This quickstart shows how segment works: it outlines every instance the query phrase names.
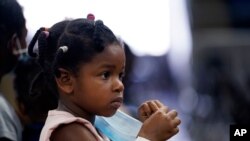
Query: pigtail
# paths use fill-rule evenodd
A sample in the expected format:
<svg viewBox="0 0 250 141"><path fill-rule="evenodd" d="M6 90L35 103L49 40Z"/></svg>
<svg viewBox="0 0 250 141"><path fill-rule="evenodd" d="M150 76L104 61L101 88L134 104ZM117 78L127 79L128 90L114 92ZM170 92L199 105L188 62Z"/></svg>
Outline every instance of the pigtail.
<svg viewBox="0 0 250 141"><path fill-rule="evenodd" d="M100 35L104 33L103 26L103 22L100 20L98 20L94 22L95 27L93 37L94 42L95 44L95 48L98 49L96 50L100 52L104 49L103 40Z"/></svg>
<svg viewBox="0 0 250 141"><path fill-rule="evenodd" d="M39 51L38 59L37 59L42 69L41 75L37 77L37 81L39 81L38 77L39 78L42 80L39 80L44 82L44 84L42 84L48 88L48 89L54 93L58 93L55 90L56 86L54 78L53 63L55 61L51 60L50 59L50 55L54 53L52 52L50 52L48 41L49 35L50 37L49 32L45 31L44 31L42 32L41 32L38 38L38 53ZM56 58L56 57L57 56L53 57ZM49 82L51 83L48 83Z"/></svg>
<svg viewBox="0 0 250 141"><path fill-rule="evenodd" d="M47 39L49 35L49 33L45 31L43 33L42 31L38 38L38 51L39 55L38 58L38 62L41 66L44 72L50 72L51 70L51 66L49 62L48 57L47 57L49 53L48 52L48 44Z"/></svg>
<svg viewBox="0 0 250 141"><path fill-rule="evenodd" d="M97 51L101 52L104 48L108 44L116 42L119 42L114 34L108 27L104 25L103 21L99 20L97 20L96 22L95 20L94 26L95 24L95 29L94 31L93 38Z"/></svg>
<svg viewBox="0 0 250 141"><path fill-rule="evenodd" d="M30 84L29 93L29 94L34 100L36 96L37 97L38 97L42 95L43 94L38 93L36 90L40 88L38 87L42 87L38 84L45 81L43 73L45 72L41 71L37 73L34 77Z"/></svg>
<svg viewBox="0 0 250 141"><path fill-rule="evenodd" d="M43 93L38 90L42 87L48 91L49 93L53 93L56 97L57 96L57 92L55 89L54 75L53 74L52 69L48 55L51 54L48 49L49 47L48 42L49 32L45 29L47 28L40 28L36 33L33 38L30 44L29 45L29 55L37 58L37 63L38 63L41 69L42 70L38 73L37 74L32 81L31 86L29 91L32 96L35 97L40 97L42 94ZM38 41L38 52L36 53L33 51L36 41Z"/></svg>
<svg viewBox="0 0 250 141"><path fill-rule="evenodd" d="M31 57L37 57L37 60L39 64L44 72L50 72L51 70L51 66L48 62L48 57L47 57L49 53L48 52L48 43L47 39L49 35L49 33L46 28L43 27L38 30L37 31L34 36L30 43L28 48L28 52ZM36 41L38 41L38 52L36 53L33 52Z"/></svg>
<svg viewBox="0 0 250 141"><path fill-rule="evenodd" d="M45 72L41 71L34 77L30 85L29 94L34 105L39 105L36 103L42 103L46 102L46 104L41 107L39 112L43 112L46 113L50 110L54 109L57 107L58 97L58 92L56 88L55 89L56 85L54 81L50 82L47 77ZM37 112L39 111L34 111Z"/></svg>
<svg viewBox="0 0 250 141"><path fill-rule="evenodd" d="M42 27L41 28L37 30L28 47L28 54L32 57L37 57L37 53L34 53L34 47L39 36L41 32L46 30L46 28Z"/></svg>

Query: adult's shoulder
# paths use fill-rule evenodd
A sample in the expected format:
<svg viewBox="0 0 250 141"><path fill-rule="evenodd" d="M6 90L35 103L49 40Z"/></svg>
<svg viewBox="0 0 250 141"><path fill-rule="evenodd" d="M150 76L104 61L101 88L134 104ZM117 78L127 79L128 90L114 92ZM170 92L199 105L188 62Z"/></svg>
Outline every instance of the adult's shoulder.
<svg viewBox="0 0 250 141"><path fill-rule="evenodd" d="M1 113L7 111L9 111L11 109L11 105L9 103L2 94L1 92L0 94L0 109Z"/></svg>
<svg viewBox="0 0 250 141"><path fill-rule="evenodd" d="M1 93L0 95L0 125L0 130L4 131L6 131L1 134L0 133L0 138L3 137L13 140L21 140L22 136L22 126L20 121L17 115L12 107L4 97Z"/></svg>

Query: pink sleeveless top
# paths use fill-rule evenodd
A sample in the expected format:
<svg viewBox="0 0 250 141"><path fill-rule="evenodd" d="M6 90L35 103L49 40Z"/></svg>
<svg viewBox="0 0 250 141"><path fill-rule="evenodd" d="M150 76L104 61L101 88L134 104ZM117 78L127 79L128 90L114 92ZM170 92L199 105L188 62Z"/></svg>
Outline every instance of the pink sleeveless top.
<svg viewBox="0 0 250 141"><path fill-rule="evenodd" d="M95 136L96 140L97 141L108 141L110 140L106 137L102 135L102 136L99 135L97 131L92 124L88 121L82 118L73 116L73 115L69 113L64 111L52 110L50 112L49 110L48 116L46 120L45 124L40 135L40 137L39 141L50 141L50 137L52 133L59 125L64 124L69 124L75 122L77 122L81 124L90 130L91 133Z"/></svg>

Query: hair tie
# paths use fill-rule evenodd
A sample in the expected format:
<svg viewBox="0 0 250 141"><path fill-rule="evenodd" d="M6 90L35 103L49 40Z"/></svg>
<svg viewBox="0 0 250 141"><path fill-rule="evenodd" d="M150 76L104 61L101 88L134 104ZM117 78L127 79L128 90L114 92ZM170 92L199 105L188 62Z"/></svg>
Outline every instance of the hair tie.
<svg viewBox="0 0 250 141"><path fill-rule="evenodd" d="M49 37L49 33L46 29L46 31L43 31L43 32L46 36L47 39Z"/></svg>
<svg viewBox="0 0 250 141"><path fill-rule="evenodd" d="M62 46L58 48L60 49L64 52L62 53L66 53L68 51L68 47L66 46Z"/></svg>
<svg viewBox="0 0 250 141"><path fill-rule="evenodd" d="M90 20L94 21L95 20L95 16L91 13L90 12L87 16L87 19Z"/></svg>

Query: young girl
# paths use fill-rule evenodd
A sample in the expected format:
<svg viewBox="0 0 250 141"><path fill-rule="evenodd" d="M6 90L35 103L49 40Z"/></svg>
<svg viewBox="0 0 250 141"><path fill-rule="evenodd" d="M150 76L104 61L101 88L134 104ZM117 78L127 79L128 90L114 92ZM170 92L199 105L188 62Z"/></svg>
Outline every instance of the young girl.
<svg viewBox="0 0 250 141"><path fill-rule="evenodd" d="M36 34L29 47L29 55L36 57L43 70L37 78L46 76L45 83L47 87L57 89L59 99L57 109L49 111L45 125L40 136L40 141L79 141L109 141L107 137L95 129L93 125L95 120L95 115L109 117L114 115L123 102L123 95L124 87L122 81L125 71L125 54L123 48L122 42L118 40L111 30L106 26L100 20L94 21L92 17L88 19L77 19L70 21L63 21L56 24L49 29L41 28ZM177 116L177 111L170 111L158 101L154 101L148 101L142 104L139 109L140 118L142 119L143 124L138 134L137 140L143 140L148 139L154 141L162 141L171 137L177 133L180 120ZM38 56L33 51L33 47L38 37Z"/></svg>

